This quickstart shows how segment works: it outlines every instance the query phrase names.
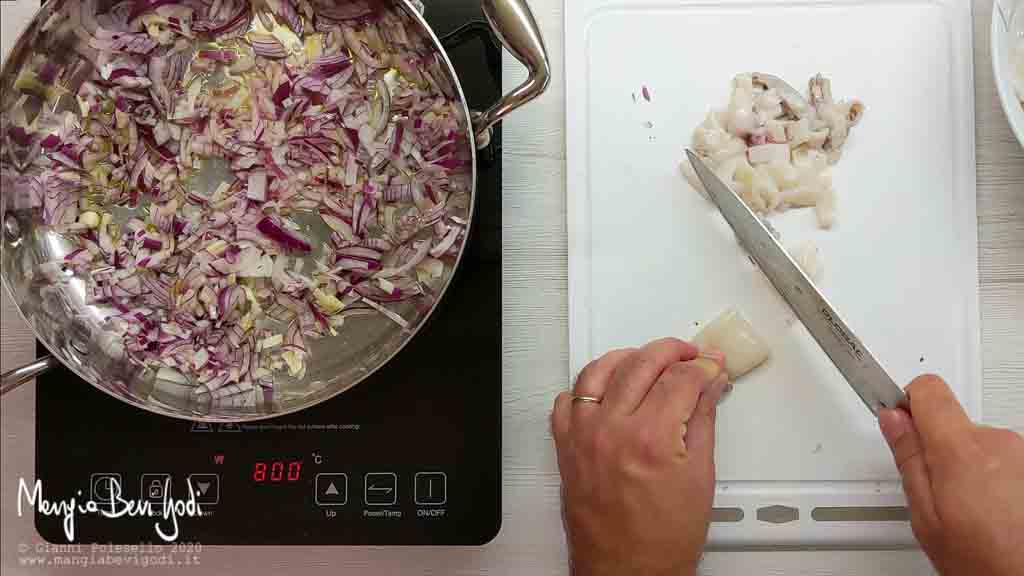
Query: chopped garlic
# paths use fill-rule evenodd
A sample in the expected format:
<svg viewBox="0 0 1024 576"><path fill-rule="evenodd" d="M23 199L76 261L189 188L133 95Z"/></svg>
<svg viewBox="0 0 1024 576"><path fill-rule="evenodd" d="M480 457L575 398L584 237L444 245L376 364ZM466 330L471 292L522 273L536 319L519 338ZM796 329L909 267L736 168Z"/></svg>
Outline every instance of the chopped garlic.
<svg viewBox="0 0 1024 576"><path fill-rule="evenodd" d="M287 364L289 375L298 378L302 378L305 372L304 357L303 353L291 350L286 350L281 356L285 363Z"/></svg>
<svg viewBox="0 0 1024 576"><path fill-rule="evenodd" d="M329 315L337 313L344 309L345 305L335 297L324 292L320 288L316 288L313 292L314 297L318 305Z"/></svg>
<svg viewBox="0 0 1024 576"><path fill-rule="evenodd" d="M216 240L208 244L205 248L207 252L214 256L219 257L225 252L228 246L227 242L223 240Z"/></svg>
<svg viewBox="0 0 1024 576"><path fill-rule="evenodd" d="M189 384L188 378L178 370L166 367L161 367L157 372L155 378L158 380L168 381L180 384Z"/></svg>
<svg viewBox="0 0 1024 576"><path fill-rule="evenodd" d="M210 199L215 202L223 199L229 190L231 186L226 182L221 182L217 189L216 189Z"/></svg>
<svg viewBox="0 0 1024 576"><path fill-rule="evenodd" d="M95 229L99 226L100 222L100 216L95 212L91 211L87 211L80 214L78 221L82 224L89 228Z"/></svg>
<svg viewBox="0 0 1024 576"><path fill-rule="evenodd" d="M444 262L438 259L427 256L416 268L417 279L421 282L427 282L430 280L439 278L443 275L444 269Z"/></svg>
<svg viewBox="0 0 1024 576"><path fill-rule="evenodd" d="M304 48L307 61L312 62L322 55L323 35L319 33L307 35L304 40Z"/></svg>
<svg viewBox="0 0 1024 576"><path fill-rule="evenodd" d="M283 334L275 334L260 341L258 350L262 351L271 349L275 347L280 345L283 341Z"/></svg>
<svg viewBox="0 0 1024 576"><path fill-rule="evenodd" d="M253 291L248 285L243 283L239 285L243 290L250 305L250 314L261 315L262 309L257 298Z"/></svg>

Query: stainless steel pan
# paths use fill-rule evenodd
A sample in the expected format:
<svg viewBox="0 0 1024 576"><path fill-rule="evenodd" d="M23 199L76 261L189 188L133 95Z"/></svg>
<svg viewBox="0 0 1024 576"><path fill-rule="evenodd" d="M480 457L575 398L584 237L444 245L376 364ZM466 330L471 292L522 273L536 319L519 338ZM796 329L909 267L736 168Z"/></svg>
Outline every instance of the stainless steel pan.
<svg viewBox="0 0 1024 576"><path fill-rule="evenodd" d="M107 311L85 302L83 285L73 279L57 282L47 281L39 271L40 264L62 258L69 250L67 241L42 224L40 210L21 208L16 200L18 191L11 184L18 168L0 153L5 185L0 192L0 219L3 228L0 243L0 276L20 314L52 355L2 375L0 393L5 393L61 362L85 381L122 401L159 414L199 421L248 421L294 412L328 399L359 383L395 356L416 334L440 301L461 257L445 269L442 286L431 307L411 307L401 310L411 326L407 331L378 315L353 318L337 336L318 340L311 347L311 357L304 378L276 382L272 402L257 402L250 396L197 401L189 385L157 379L155 371L126 359L118 344L119 338L102 327ZM469 111L458 78L440 42L421 15L422 6L409 0L393 0L393 6L404 13L410 24L421 31L461 103L466 146L473 186L466 217L471 217L475 187L476 149L488 146L491 126L547 89L550 73L545 45L526 0L482 0L483 11L496 37L529 71L528 79L483 112ZM0 88L4 89L0 112L5 118L13 112L17 91L12 89L15 79L33 55L42 53L64 65L82 58L44 24L62 16L72 0L50 0L37 14L14 47L0 73Z"/></svg>

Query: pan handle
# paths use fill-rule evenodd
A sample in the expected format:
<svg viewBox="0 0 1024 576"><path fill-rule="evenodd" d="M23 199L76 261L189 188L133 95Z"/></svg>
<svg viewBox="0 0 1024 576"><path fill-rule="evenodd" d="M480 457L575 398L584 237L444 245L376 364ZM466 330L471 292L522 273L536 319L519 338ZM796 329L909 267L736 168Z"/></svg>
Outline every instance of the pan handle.
<svg viewBox="0 0 1024 576"><path fill-rule="evenodd" d="M483 12L491 27L506 49L526 67L529 73L527 80L512 91L506 94L484 112L473 116L473 128L478 149L486 147L490 140L490 128L509 113L537 97L545 91L550 81L550 65L543 39L532 12L525 0L482 0Z"/></svg>
<svg viewBox="0 0 1024 576"><path fill-rule="evenodd" d="M49 370L57 365L57 360L52 356L46 356L31 363L12 370L0 375L0 396L1 396L18 387L22 384Z"/></svg>

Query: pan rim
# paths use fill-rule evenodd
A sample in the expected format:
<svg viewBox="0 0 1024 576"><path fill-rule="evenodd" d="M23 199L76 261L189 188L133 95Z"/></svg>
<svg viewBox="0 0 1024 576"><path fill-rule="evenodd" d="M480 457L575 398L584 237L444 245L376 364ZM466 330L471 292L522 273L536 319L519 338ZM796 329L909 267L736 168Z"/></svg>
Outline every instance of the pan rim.
<svg viewBox="0 0 1024 576"><path fill-rule="evenodd" d="M288 408L277 411L236 415L217 412L205 413L194 411L188 413L167 409L155 402L145 402L134 396L117 394L113 389L101 385L81 372L74 363L64 361L65 354L55 352L56 347L39 333L34 323L27 318L3 270L2 261L6 254L0 241L0 282L8 294L19 318L28 326L36 340L65 367L86 383L116 399L151 413L189 422L222 423L254 422L296 413L330 400L364 382L401 353L431 319L446 295L449 287L461 267L467 243L473 232L476 212L477 178L477 147L471 112L459 77L443 45L433 29L410 0L388 0L393 5L399 7L431 40L435 52L443 61L450 77L463 115L471 157L471 179L470 198L465 235L452 269L428 311L393 350L372 367L346 385L333 390L330 381L320 390L312 393ZM28 37L40 28L43 14L51 14L64 2L76 0L47 0L37 11L21 33L0 67L0 78L5 78L14 57ZM6 210L0 202L0 212Z"/></svg>

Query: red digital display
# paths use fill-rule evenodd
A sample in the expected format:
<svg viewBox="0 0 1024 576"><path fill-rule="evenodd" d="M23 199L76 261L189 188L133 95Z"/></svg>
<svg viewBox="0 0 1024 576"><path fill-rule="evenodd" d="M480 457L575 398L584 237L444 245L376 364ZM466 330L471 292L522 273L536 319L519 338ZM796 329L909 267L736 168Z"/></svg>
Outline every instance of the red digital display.
<svg viewBox="0 0 1024 576"><path fill-rule="evenodd" d="M289 483L298 481L301 475L302 461L298 460L292 461L277 460L273 461L259 461L255 462L252 472L251 477L254 482L259 484L270 483Z"/></svg>

